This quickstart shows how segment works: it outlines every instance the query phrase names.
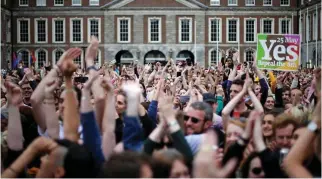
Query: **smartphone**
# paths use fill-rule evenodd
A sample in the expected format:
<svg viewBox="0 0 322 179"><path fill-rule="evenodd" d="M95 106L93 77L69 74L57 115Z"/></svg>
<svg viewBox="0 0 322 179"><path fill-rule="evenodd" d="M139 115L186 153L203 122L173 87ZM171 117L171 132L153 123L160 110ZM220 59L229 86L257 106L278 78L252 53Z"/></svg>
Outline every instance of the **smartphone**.
<svg viewBox="0 0 322 179"><path fill-rule="evenodd" d="M279 162L281 166L282 164L284 159L287 155L289 153L289 149L287 148L282 148L280 151Z"/></svg>
<svg viewBox="0 0 322 179"><path fill-rule="evenodd" d="M182 72L177 72L177 77L181 76Z"/></svg>
<svg viewBox="0 0 322 179"><path fill-rule="evenodd" d="M88 79L88 77L76 77L75 76L74 81L80 83L85 83Z"/></svg>
<svg viewBox="0 0 322 179"><path fill-rule="evenodd" d="M186 103L190 100L190 96L180 96L180 103Z"/></svg>

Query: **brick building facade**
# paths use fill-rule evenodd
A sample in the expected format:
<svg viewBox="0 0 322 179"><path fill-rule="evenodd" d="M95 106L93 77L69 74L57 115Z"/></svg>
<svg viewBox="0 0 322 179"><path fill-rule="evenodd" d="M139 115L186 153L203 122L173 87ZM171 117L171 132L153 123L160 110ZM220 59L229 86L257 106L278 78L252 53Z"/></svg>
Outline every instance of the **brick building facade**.
<svg viewBox="0 0 322 179"><path fill-rule="evenodd" d="M230 50L240 50L241 60L251 60L251 54L256 48L256 33L263 33L295 33L299 33L300 27L300 12L304 15L304 8L313 4L322 4L313 0L306 4L296 0L1 0L1 29L2 69L12 60L12 52L20 54L25 64L28 65L31 53L36 57L36 67L42 66L47 60L54 64L63 52L70 47L81 47L84 53L75 61L84 67L84 54L91 35L99 36L100 44L97 64L101 65L105 61L115 60L124 63L137 59L143 64L157 60L164 60L169 57L179 60L189 57L206 66L215 62ZM318 6L318 14L317 39L321 42L321 6ZM316 50L320 57L322 53ZM311 28L315 27L312 22ZM309 40L309 44L314 43Z"/></svg>

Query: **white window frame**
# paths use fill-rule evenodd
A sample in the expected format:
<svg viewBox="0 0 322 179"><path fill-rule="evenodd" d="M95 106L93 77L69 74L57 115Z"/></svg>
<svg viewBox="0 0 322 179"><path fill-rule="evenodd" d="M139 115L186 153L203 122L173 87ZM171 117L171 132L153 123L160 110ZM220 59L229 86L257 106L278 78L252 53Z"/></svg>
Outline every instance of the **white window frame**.
<svg viewBox="0 0 322 179"><path fill-rule="evenodd" d="M49 58L48 60L48 50L47 50L43 48L40 48L35 50L35 54L34 54L36 59L35 66L36 69L38 69L38 52L42 50L46 52L46 60L44 65L48 62Z"/></svg>
<svg viewBox="0 0 322 179"><path fill-rule="evenodd" d="M48 19L46 18L35 18L34 22L35 36L35 42L38 43L48 43ZM45 34L46 32L45 37L45 41L38 41L38 21L45 21Z"/></svg>
<svg viewBox="0 0 322 179"><path fill-rule="evenodd" d="M70 42L73 43L83 43L84 38L83 31L83 18L70 18ZM80 32L81 36L80 39L82 40L78 41L73 41L73 21L76 20L80 20Z"/></svg>
<svg viewBox="0 0 322 179"><path fill-rule="evenodd" d="M264 21L266 20L270 20L272 23L271 29L272 33L269 34L274 34L275 32L275 24L274 20L276 19L272 18L262 18L261 21L261 33L264 33Z"/></svg>
<svg viewBox="0 0 322 179"><path fill-rule="evenodd" d="M191 43L192 41L192 34L193 30L191 29L193 29L192 18L190 17L181 17L177 20L179 20L179 29L178 27L179 31L179 37L178 35L179 40L179 43ZM182 38L181 34L182 30L181 28L181 24L182 20L189 20L189 28L190 26L189 31L189 41L182 41L181 36Z"/></svg>
<svg viewBox="0 0 322 179"><path fill-rule="evenodd" d="M82 0L80 0L80 3L78 4L74 3L73 0L72 1L72 6L82 6Z"/></svg>
<svg viewBox="0 0 322 179"><path fill-rule="evenodd" d="M65 28L66 30L66 25L65 18L53 18L52 21L52 39L53 43L65 43L66 41L66 32ZM55 36L55 29L56 31L55 26L55 21L57 20L62 20L63 22L63 40L62 42L58 41L56 41Z"/></svg>
<svg viewBox="0 0 322 179"><path fill-rule="evenodd" d="M162 41L162 18L160 17L149 17L148 20L148 42L151 43L161 43ZM158 28L159 26L158 31L158 36L159 40L157 41L151 41L151 20L158 20L159 23Z"/></svg>
<svg viewBox="0 0 322 179"><path fill-rule="evenodd" d="M81 62L80 66L83 70L84 66L84 53L83 49L81 49L81 53L80 58ZM74 60L73 59L73 61L74 61ZM77 63L77 65L78 65L78 64Z"/></svg>
<svg viewBox="0 0 322 179"><path fill-rule="evenodd" d="M91 26L90 21L93 20L98 20L98 37L99 35L98 41L101 42L101 18L97 18L93 17L95 18L88 18L87 25L87 34L88 32L87 37L89 43L90 41L91 37L91 33L90 29L91 31Z"/></svg>
<svg viewBox="0 0 322 179"><path fill-rule="evenodd" d="M98 67L101 67L102 66L102 62L101 57L102 59L101 50L99 49L97 50L98 62ZM94 60L94 64L96 67L97 64L95 62L95 58Z"/></svg>
<svg viewBox="0 0 322 179"><path fill-rule="evenodd" d="M240 27L239 29L240 19L238 18L226 18L226 39L227 43L237 43L240 38L240 29L239 31ZM237 29L236 36L236 41L229 41L229 20L237 20L236 29Z"/></svg>
<svg viewBox="0 0 322 179"><path fill-rule="evenodd" d="M319 24L318 19L318 14L315 12L314 12L312 20L313 21L312 32L312 40L318 40L318 22Z"/></svg>
<svg viewBox="0 0 322 179"><path fill-rule="evenodd" d="M19 6L20 6L24 7L29 6L29 0L27 0L27 4L21 4L21 0L19 0Z"/></svg>
<svg viewBox="0 0 322 179"><path fill-rule="evenodd" d="M44 1L44 4L39 4L39 0L36 0L36 6L46 6L46 0L44 0ZM40 0L42 1L43 1L43 0Z"/></svg>
<svg viewBox="0 0 322 179"><path fill-rule="evenodd" d="M64 0L63 0L63 4L56 4L56 1L54 0L54 6L64 6Z"/></svg>
<svg viewBox="0 0 322 179"><path fill-rule="evenodd" d="M210 6L220 6L220 0L210 0Z"/></svg>
<svg viewBox="0 0 322 179"><path fill-rule="evenodd" d="M208 53L208 66L211 66L212 62L211 61L211 54L213 51L217 51L217 49L215 48L213 48L209 50ZM216 53L219 53L218 57L218 61L220 64L222 56L222 55L221 51L222 53L221 49L218 48L218 52ZM214 63L214 64L219 65L215 63L218 63L216 62Z"/></svg>
<svg viewBox="0 0 322 179"><path fill-rule="evenodd" d="M117 20L117 42L120 43L130 43L131 41L131 18L129 17L118 17ZM128 41L121 41L120 32L120 24L121 26L120 21L122 20L128 20Z"/></svg>
<svg viewBox="0 0 322 179"><path fill-rule="evenodd" d="M253 0L253 3L251 4L247 3L247 0L245 0L245 6L255 6L255 0Z"/></svg>
<svg viewBox="0 0 322 179"><path fill-rule="evenodd" d="M99 6L99 2L100 4L99 0L89 0L89 5L92 6ZM93 4L93 2L94 2L94 3Z"/></svg>
<svg viewBox="0 0 322 179"><path fill-rule="evenodd" d="M7 43L11 43L12 32L11 31L12 27L11 29L11 19L7 18L9 19L6 19L6 32L7 30L6 41Z"/></svg>
<svg viewBox="0 0 322 179"><path fill-rule="evenodd" d="M290 6L290 0L288 0L288 4L282 5L282 0L280 0L280 6Z"/></svg>
<svg viewBox="0 0 322 179"><path fill-rule="evenodd" d="M257 18L244 18L244 42L247 43L253 43L257 41ZM254 41L247 41L246 36L246 21L248 20L254 20Z"/></svg>
<svg viewBox="0 0 322 179"><path fill-rule="evenodd" d="M279 18L279 34L282 34L282 21L284 20L288 20L288 24L289 22L288 27L289 25L288 33L286 34L291 34L291 30L292 26L290 25L292 25L291 20L290 18Z"/></svg>
<svg viewBox="0 0 322 179"><path fill-rule="evenodd" d="M52 53L52 62L51 62L53 67L54 64L56 64L56 52L58 51L62 51L64 54L65 50L61 48L57 48L53 50Z"/></svg>
<svg viewBox="0 0 322 179"><path fill-rule="evenodd" d="M238 4L238 0L236 0L236 3L234 4L229 3L229 0L228 1L228 6L237 6Z"/></svg>
<svg viewBox="0 0 322 179"><path fill-rule="evenodd" d="M246 55L247 55L247 52L249 52L249 51L252 52L254 54L255 50L251 48L251 49L246 49L244 50L244 62L247 62L247 59L246 58L247 56ZM254 62L254 61L251 61ZM254 60L254 59L253 60Z"/></svg>
<svg viewBox="0 0 322 179"><path fill-rule="evenodd" d="M18 18L17 21L17 42L23 44L30 43L30 39L31 41L30 36L31 32L29 31L31 30L30 25L30 19L28 18ZM26 42L21 42L20 35L20 21L28 21L28 41Z"/></svg>
<svg viewBox="0 0 322 179"><path fill-rule="evenodd" d="M218 33L219 31L219 36L218 40L220 40L217 42L222 42L222 18L212 17L214 18L209 18L208 23L208 39L209 43L215 43L218 41L212 41L211 38L211 21L214 20L219 20L219 29Z"/></svg>
<svg viewBox="0 0 322 179"><path fill-rule="evenodd" d="M269 0L272 2L269 4L265 4L264 1L266 0L263 0L263 6L272 6L273 0Z"/></svg>

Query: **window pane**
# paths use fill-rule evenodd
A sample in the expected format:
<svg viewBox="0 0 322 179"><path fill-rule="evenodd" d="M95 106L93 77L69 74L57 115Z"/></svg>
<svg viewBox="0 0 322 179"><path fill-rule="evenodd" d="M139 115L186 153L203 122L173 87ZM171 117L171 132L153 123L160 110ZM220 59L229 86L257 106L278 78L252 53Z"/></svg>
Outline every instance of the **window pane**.
<svg viewBox="0 0 322 179"><path fill-rule="evenodd" d="M64 4L64 0L55 0L55 5L63 5Z"/></svg>
<svg viewBox="0 0 322 179"><path fill-rule="evenodd" d="M220 19L212 19L210 25L211 34L210 35L211 41L219 41L220 33Z"/></svg>
<svg viewBox="0 0 322 179"><path fill-rule="evenodd" d="M21 0L19 1L20 5L28 5L28 0Z"/></svg>
<svg viewBox="0 0 322 179"><path fill-rule="evenodd" d="M150 41L154 42L158 42L160 41L159 37L160 31L159 33L160 24L160 20L158 19L150 19Z"/></svg>
<svg viewBox="0 0 322 179"><path fill-rule="evenodd" d="M81 55L79 56L78 57L74 59L74 63L79 65L80 67L81 65Z"/></svg>
<svg viewBox="0 0 322 179"><path fill-rule="evenodd" d="M272 4L272 0L264 0L264 5L271 5Z"/></svg>
<svg viewBox="0 0 322 179"><path fill-rule="evenodd" d="M281 0L281 5L289 5L289 0Z"/></svg>
<svg viewBox="0 0 322 179"><path fill-rule="evenodd" d="M37 33L38 31L37 37L37 41L40 42L45 42L46 40L46 21L44 20L38 20L37 23Z"/></svg>
<svg viewBox="0 0 322 179"><path fill-rule="evenodd" d="M210 3L211 6L220 5L220 0L211 0Z"/></svg>
<svg viewBox="0 0 322 179"><path fill-rule="evenodd" d="M99 0L90 0L90 5L99 5Z"/></svg>
<svg viewBox="0 0 322 179"><path fill-rule="evenodd" d="M81 5L81 0L72 0L72 5Z"/></svg>
<svg viewBox="0 0 322 179"><path fill-rule="evenodd" d="M246 42L251 42L255 41L255 20L251 19L253 20L246 20Z"/></svg>
<svg viewBox="0 0 322 179"><path fill-rule="evenodd" d="M190 41L190 19L181 19L181 41L188 42Z"/></svg>
<svg viewBox="0 0 322 179"><path fill-rule="evenodd" d="M21 51L18 55L18 57L21 56L21 60L24 66L24 67L28 67L29 65L29 55L28 51Z"/></svg>
<svg viewBox="0 0 322 179"><path fill-rule="evenodd" d="M263 22L263 33L271 34L272 32L272 20L268 19L264 19Z"/></svg>
<svg viewBox="0 0 322 179"><path fill-rule="evenodd" d="M21 20L20 23L20 41L23 42L27 42L29 41L29 37L28 33L29 35L28 21L26 20Z"/></svg>
<svg viewBox="0 0 322 179"><path fill-rule="evenodd" d="M64 40L64 28L63 30L64 26L63 28L64 24L64 21L62 20L55 20L55 41L58 42L63 42Z"/></svg>
<svg viewBox="0 0 322 179"><path fill-rule="evenodd" d="M59 59L63 53L63 51L59 50L58 49L55 53L55 61L56 63L60 60Z"/></svg>
<svg viewBox="0 0 322 179"><path fill-rule="evenodd" d="M228 23L228 41L237 41L237 20L229 20Z"/></svg>
<svg viewBox="0 0 322 179"><path fill-rule="evenodd" d="M289 25L290 21L287 19L283 19L281 22L281 34L288 34L290 32L289 29L290 28Z"/></svg>
<svg viewBox="0 0 322 179"><path fill-rule="evenodd" d="M38 68L40 68L44 66L46 62L46 52L44 50L40 50L39 52L38 50L38 59L37 60L38 64Z"/></svg>
<svg viewBox="0 0 322 179"><path fill-rule="evenodd" d="M237 0L228 0L228 5L237 5Z"/></svg>
<svg viewBox="0 0 322 179"><path fill-rule="evenodd" d="M97 19L91 19L90 22L90 35L92 36L96 36L99 40L99 20Z"/></svg>
<svg viewBox="0 0 322 179"><path fill-rule="evenodd" d="M37 6L46 6L46 0L37 0Z"/></svg>
<svg viewBox="0 0 322 179"><path fill-rule="evenodd" d="M120 23L119 25L120 33L119 31L120 35L120 41L123 42L128 42L129 40L129 20L127 19L122 19L118 22Z"/></svg>
<svg viewBox="0 0 322 179"><path fill-rule="evenodd" d="M253 52L249 50L250 51L246 51L246 61L249 62L253 62L253 55L252 57Z"/></svg>
<svg viewBox="0 0 322 179"><path fill-rule="evenodd" d="M246 0L246 5L254 5L255 4L255 0Z"/></svg>
<svg viewBox="0 0 322 179"><path fill-rule="evenodd" d="M82 40L81 37L81 20L72 20L72 31L73 33L72 36L73 34L72 38L73 40L71 41L76 42L80 42Z"/></svg>

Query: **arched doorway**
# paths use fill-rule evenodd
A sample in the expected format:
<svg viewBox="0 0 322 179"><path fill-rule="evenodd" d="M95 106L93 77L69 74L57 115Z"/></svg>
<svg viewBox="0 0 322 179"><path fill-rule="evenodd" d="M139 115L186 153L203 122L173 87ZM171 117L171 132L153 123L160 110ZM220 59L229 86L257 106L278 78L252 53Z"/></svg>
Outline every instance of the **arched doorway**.
<svg viewBox="0 0 322 179"><path fill-rule="evenodd" d="M186 60L189 59L191 60L189 61L193 64L195 63L195 59L194 55L191 51L185 50L181 51L180 51L177 56L176 59L176 61L187 61L187 63L190 63Z"/></svg>
<svg viewBox="0 0 322 179"><path fill-rule="evenodd" d="M131 52L127 50L122 50L118 52L115 56L115 58L117 66L118 66L122 63L131 63L129 62L133 60L133 56Z"/></svg>
<svg viewBox="0 0 322 179"><path fill-rule="evenodd" d="M166 61L167 63L166 56L160 51L156 50L152 50L152 51L147 52L144 57L144 64L149 63L159 62L163 65L165 65Z"/></svg>

